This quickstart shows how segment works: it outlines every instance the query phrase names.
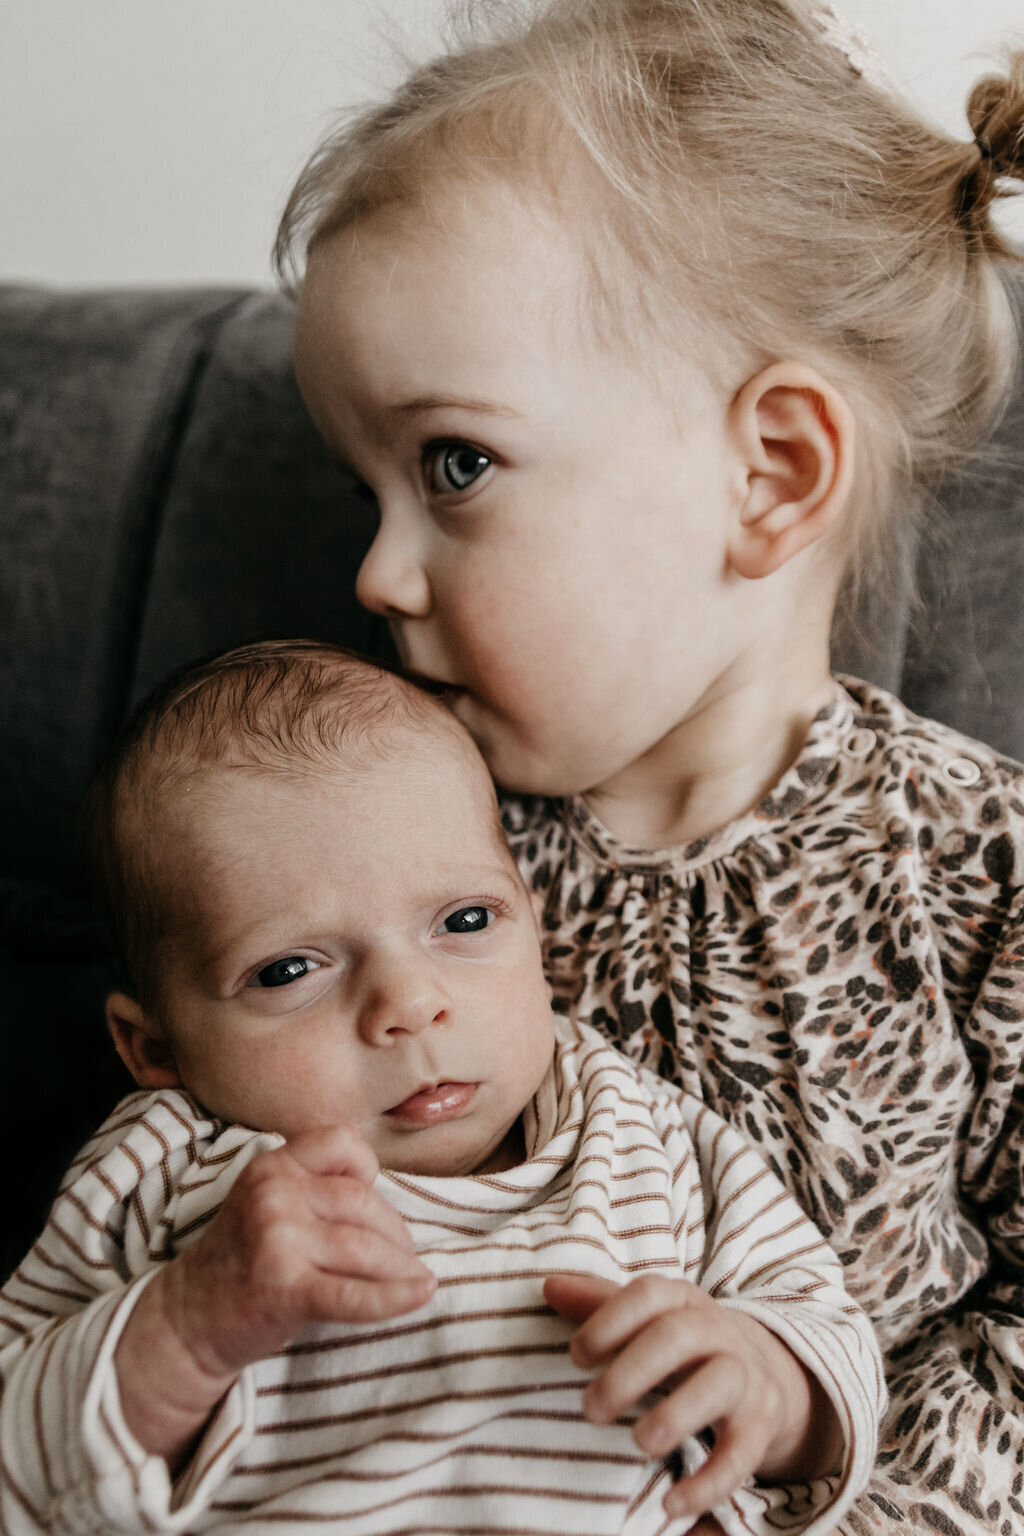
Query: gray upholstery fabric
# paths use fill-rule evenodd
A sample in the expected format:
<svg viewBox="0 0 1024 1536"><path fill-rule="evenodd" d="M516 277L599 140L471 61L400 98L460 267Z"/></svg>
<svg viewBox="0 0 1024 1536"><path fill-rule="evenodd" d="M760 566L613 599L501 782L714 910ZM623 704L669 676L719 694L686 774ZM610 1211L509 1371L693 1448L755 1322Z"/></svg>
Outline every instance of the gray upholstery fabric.
<svg viewBox="0 0 1024 1536"><path fill-rule="evenodd" d="M139 636L132 692L139 697L176 665L249 636L315 634L370 651L384 644L384 627L354 601L354 577L374 532L375 516L365 501L353 496L304 412L291 373L291 313L276 295L250 295L225 317L214 349L198 383L174 474L164 504L148 598Z"/></svg>
<svg viewBox="0 0 1024 1536"><path fill-rule="evenodd" d="M994 440L971 468L944 487L933 536L919 554L917 575L921 600L920 611L909 633L899 692L917 712L953 724L970 735L988 741L1015 759L1024 760L1024 420L1024 385L1019 387ZM1024 287L1018 287L1022 330L1024 326Z"/></svg>
<svg viewBox="0 0 1024 1536"><path fill-rule="evenodd" d="M0 788L9 819L3 854L3 874L30 882L67 878L74 806L98 753L122 712L140 604L152 558L152 534L176 453L181 423L204 352L220 316L239 300L229 293L206 293L183 306L180 296L91 295L59 297L29 290L5 293L2 306L0 503L5 557L0 562L0 611L8 641L0 655L0 727L4 749Z"/></svg>
<svg viewBox="0 0 1024 1536"><path fill-rule="evenodd" d="M387 635L354 603L353 578L373 530L371 515L329 459L305 415L290 372L290 307L275 294L216 289L81 294L0 288L0 743L0 800L6 815L0 858L0 958L5 961L1 1111L6 1169L19 1168L0 1196L0 1267L11 1264L30 1241L67 1159L125 1085L102 1033L102 996L116 973L75 881L72 848L74 810L96 762L133 700L172 667L214 649L259 635L314 634L385 654ZM944 491L946 537L927 536L884 593L866 593L858 624L836 633L835 663L900 692L917 708L1024 758L1024 610L1024 389L1020 390L997 440L974 469ZM915 621L910 595L916 581L925 601ZM1024 312L1024 279L1015 295Z"/></svg>

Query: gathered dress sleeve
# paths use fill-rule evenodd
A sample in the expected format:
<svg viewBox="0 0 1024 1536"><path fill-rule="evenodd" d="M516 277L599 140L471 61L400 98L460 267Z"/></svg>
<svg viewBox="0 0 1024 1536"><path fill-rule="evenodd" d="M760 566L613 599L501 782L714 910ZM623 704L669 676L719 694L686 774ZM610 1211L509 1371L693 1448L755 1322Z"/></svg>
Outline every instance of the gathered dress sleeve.
<svg viewBox="0 0 1024 1536"><path fill-rule="evenodd" d="M1005 923L960 1028L975 1085L959 1131L957 1192L965 1247L974 1253L981 1277L953 1308L915 1319L912 1326L887 1338L892 1403L874 1488L882 1531L892 1503L905 1506L905 1472L915 1462L928 1470L914 1488L913 1512L921 1528L961 1536L990 1531L1011 1536L1024 1529L1024 1010L1024 906L1018 905ZM865 1521L850 1527L852 1536L865 1536L870 1527Z"/></svg>
<svg viewBox="0 0 1024 1536"><path fill-rule="evenodd" d="M149 1454L136 1442L123 1419L114 1365L115 1347L141 1291L164 1264L203 1230L246 1163L282 1138L212 1121L181 1091L135 1094L123 1101L69 1169L42 1235L0 1292L0 1528L9 1536L94 1536L185 1529L248 1442L255 1421L250 1386L245 1371L220 1404L183 1472L173 1481L164 1459Z"/></svg>

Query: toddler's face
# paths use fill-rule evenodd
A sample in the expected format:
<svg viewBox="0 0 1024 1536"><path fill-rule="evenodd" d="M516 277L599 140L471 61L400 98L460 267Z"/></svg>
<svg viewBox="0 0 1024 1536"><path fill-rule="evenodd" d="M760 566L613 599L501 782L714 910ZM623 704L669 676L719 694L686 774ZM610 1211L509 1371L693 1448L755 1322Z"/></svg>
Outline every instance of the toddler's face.
<svg viewBox="0 0 1024 1536"><path fill-rule="evenodd" d="M642 759L716 687L743 642L744 607L726 556L730 515L746 493L746 477L731 452L727 399L693 368L666 364L667 347L644 369L623 350L584 340L587 276L568 232L498 184L424 192L428 216L387 209L336 235L314 254L299 309L295 358L303 394L325 438L377 496L380 529L359 575L358 594L366 606L387 616L406 664L451 686L453 710L475 737L498 781L512 788L558 793L594 788Z"/></svg>
<svg viewBox="0 0 1024 1536"><path fill-rule="evenodd" d="M159 1018L183 1083L208 1110L231 1121L290 1134L319 1125L358 1126L386 1168L456 1175L509 1164L518 1154L518 1117L546 1073L553 1051L552 1017L531 904L495 826L489 780L471 748L411 740L354 775L326 770L286 779L276 774L213 770L191 781L186 814L174 816L170 854L189 908L162 973Z"/></svg>

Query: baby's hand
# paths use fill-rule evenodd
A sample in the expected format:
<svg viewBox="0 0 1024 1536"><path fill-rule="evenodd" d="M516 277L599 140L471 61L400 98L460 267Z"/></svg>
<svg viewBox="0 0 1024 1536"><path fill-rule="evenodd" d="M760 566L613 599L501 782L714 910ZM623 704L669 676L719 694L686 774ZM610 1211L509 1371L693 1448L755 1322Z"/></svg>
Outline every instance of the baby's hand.
<svg viewBox="0 0 1024 1536"><path fill-rule="evenodd" d="M670 1518L705 1514L755 1473L766 1481L801 1480L834 1469L842 1445L838 1418L824 1391L780 1340L750 1317L724 1306L687 1281L653 1274L621 1286L578 1276L552 1276L545 1282L544 1297L561 1316L582 1324L571 1342L571 1357L580 1368L599 1371L583 1392L584 1411L593 1423L611 1423L657 1387L668 1392L636 1422L633 1432L639 1447L652 1457L664 1458L688 1438L711 1426L715 1443L704 1466L669 1489L663 1505Z"/></svg>
<svg viewBox="0 0 1024 1536"><path fill-rule="evenodd" d="M379 1167L374 1153L356 1132L338 1127L305 1132L247 1164L203 1235L164 1268L144 1290L118 1343L115 1359L124 1418L143 1448L176 1462L243 1367L284 1347L306 1323L316 1321L367 1322L398 1315L424 1305L436 1287L435 1277L415 1255L413 1241L402 1218L372 1186Z"/></svg>

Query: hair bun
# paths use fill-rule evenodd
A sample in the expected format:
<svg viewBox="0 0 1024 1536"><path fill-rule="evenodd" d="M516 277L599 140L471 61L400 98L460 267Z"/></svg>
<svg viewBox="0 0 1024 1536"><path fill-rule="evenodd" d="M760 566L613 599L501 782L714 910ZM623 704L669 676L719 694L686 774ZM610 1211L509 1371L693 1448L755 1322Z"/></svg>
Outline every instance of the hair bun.
<svg viewBox="0 0 1024 1536"><path fill-rule="evenodd" d="M974 135L974 143L966 152L969 164L958 174L954 202L955 216L964 229L992 256L1002 258L1015 254L990 222L989 213L991 203L1002 194L998 184L1001 177L1024 181L1024 50L1010 53L1006 75L988 75L976 83L970 94L967 105L968 122Z"/></svg>
<svg viewBox="0 0 1024 1536"><path fill-rule="evenodd" d="M982 78L974 87L968 100L967 115L975 140L984 160L989 161L993 177L1006 176L1024 179L1024 51L1011 54L1007 76L993 75Z"/></svg>

